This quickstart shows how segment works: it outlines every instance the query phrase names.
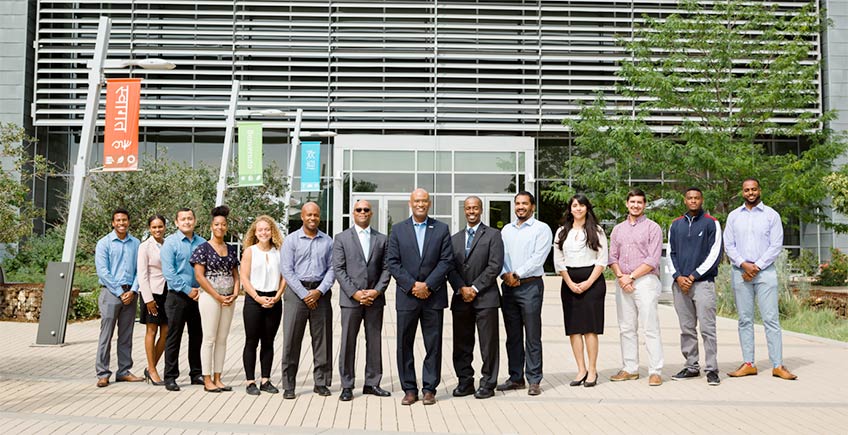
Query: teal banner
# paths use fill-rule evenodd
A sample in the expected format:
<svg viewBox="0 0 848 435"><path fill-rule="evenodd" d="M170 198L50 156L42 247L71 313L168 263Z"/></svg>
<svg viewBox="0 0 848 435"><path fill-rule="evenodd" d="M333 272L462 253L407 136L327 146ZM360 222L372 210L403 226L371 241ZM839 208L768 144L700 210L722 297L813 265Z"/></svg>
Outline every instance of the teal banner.
<svg viewBox="0 0 848 435"><path fill-rule="evenodd" d="M263 161L262 124L258 122L240 122L238 125L238 187L259 186L263 184Z"/></svg>
<svg viewBox="0 0 848 435"><path fill-rule="evenodd" d="M301 191L306 192L311 192L320 191L320 148L321 142L301 142L302 149L301 156Z"/></svg>

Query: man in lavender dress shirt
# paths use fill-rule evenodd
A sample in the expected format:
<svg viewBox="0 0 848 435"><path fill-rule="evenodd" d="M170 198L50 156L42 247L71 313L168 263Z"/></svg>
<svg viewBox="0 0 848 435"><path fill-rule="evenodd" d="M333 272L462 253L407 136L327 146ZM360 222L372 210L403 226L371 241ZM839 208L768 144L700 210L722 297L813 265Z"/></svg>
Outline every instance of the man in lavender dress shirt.
<svg viewBox="0 0 848 435"><path fill-rule="evenodd" d="M314 392L322 396L329 396L332 379L332 327L331 288L335 279L332 263L332 253L333 241L328 235L318 229L320 221L320 208L315 202L308 202L301 208L302 227L285 238L281 251L280 268L282 276L286 279L288 289L283 296L284 303L283 330L284 337L282 371L283 398L288 399L295 399L295 383L306 324L309 323L313 354L313 364Z"/></svg>
<svg viewBox="0 0 848 435"><path fill-rule="evenodd" d="M626 220L615 226L610 237L609 262L611 268L617 277L617 288L616 297L623 366L619 373L609 379L614 382L619 381L634 380L639 378L638 369L639 360L638 349L638 326L641 325L644 331L649 360L649 386L658 386L662 384L663 354L657 308L661 286L659 278L659 267L663 238L660 226L645 216L646 195L641 189L632 189L628 194L626 205L629 213Z"/></svg>
<svg viewBox="0 0 848 435"><path fill-rule="evenodd" d="M759 181L751 177L742 183L742 195L745 200L744 204L731 212L728 218L724 235L726 253L732 264L732 282L739 319L738 324L739 337L743 355L743 362L737 370L727 374L732 377L740 377L757 374L754 357L754 339L753 320L754 298L756 298L765 329L769 358L773 368L772 375L789 381L798 378L782 365L782 334L779 321L777 272L774 263L782 249L783 241L783 230L780 216L775 210L762 203Z"/></svg>

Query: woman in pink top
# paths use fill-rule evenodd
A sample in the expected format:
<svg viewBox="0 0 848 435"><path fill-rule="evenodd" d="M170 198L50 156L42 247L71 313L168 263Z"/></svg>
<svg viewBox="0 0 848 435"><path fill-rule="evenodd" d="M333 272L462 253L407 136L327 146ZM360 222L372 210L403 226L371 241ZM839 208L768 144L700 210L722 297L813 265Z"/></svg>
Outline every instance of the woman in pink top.
<svg viewBox="0 0 848 435"><path fill-rule="evenodd" d="M158 373L156 366L163 353L168 329L168 320L164 309L167 292L165 279L162 273L160 255L160 248L164 240L165 226L165 218L161 215L155 214L148 219L148 223L150 236L140 245L137 260L138 282L143 305L140 311L140 323L146 324L145 347L148 364L144 371L145 380L156 385L165 385ZM159 333L159 341L156 340L157 329Z"/></svg>

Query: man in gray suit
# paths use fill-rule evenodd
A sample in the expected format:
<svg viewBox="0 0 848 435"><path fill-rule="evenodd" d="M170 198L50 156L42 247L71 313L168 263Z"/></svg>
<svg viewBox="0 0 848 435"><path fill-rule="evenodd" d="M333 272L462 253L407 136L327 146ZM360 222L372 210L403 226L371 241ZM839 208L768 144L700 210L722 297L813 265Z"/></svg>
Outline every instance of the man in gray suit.
<svg viewBox="0 0 848 435"><path fill-rule="evenodd" d="M353 215L355 225L335 236L333 248L333 266L336 278L341 289L339 300L342 327L339 366L342 388L340 401L352 401L355 376L355 359L356 343L361 323L365 322L366 355L365 378L363 394L371 394L380 397L391 396L390 392L379 387L382 376L381 335L385 302L384 293L390 281L390 275L385 263L385 256L387 248L387 236L370 227L370 222L373 214L370 203L365 200L359 200L354 205Z"/></svg>
<svg viewBox="0 0 848 435"><path fill-rule="evenodd" d="M463 202L467 226L452 236L452 244L454 256L454 267L449 274L449 281L454 291L451 304L454 342L453 362L458 378L458 384L452 395L458 397L474 394L475 398L484 399L494 395L499 367L499 317L500 295L497 284L497 278L503 266L504 248L500 232L481 223L482 203L480 197L470 196ZM472 365L475 336L475 325L479 334L482 361L480 387L474 391L474 372Z"/></svg>

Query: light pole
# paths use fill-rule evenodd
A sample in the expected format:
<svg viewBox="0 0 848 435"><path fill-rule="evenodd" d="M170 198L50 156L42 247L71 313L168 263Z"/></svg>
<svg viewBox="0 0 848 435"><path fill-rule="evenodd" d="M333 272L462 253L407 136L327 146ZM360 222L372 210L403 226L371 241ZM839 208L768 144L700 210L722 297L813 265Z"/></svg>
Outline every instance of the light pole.
<svg viewBox="0 0 848 435"><path fill-rule="evenodd" d="M84 116L77 157L72 170L73 181L61 262L51 262L48 266L36 343L48 345L64 343L71 286L73 278L75 256L77 245L91 149L93 144L99 105L100 90L102 86L104 69L124 68L132 66L136 66L147 69L175 69L175 64L159 59L127 60L106 60L111 29L111 21L110 17L100 16L93 58L87 63L88 71L88 86Z"/></svg>

